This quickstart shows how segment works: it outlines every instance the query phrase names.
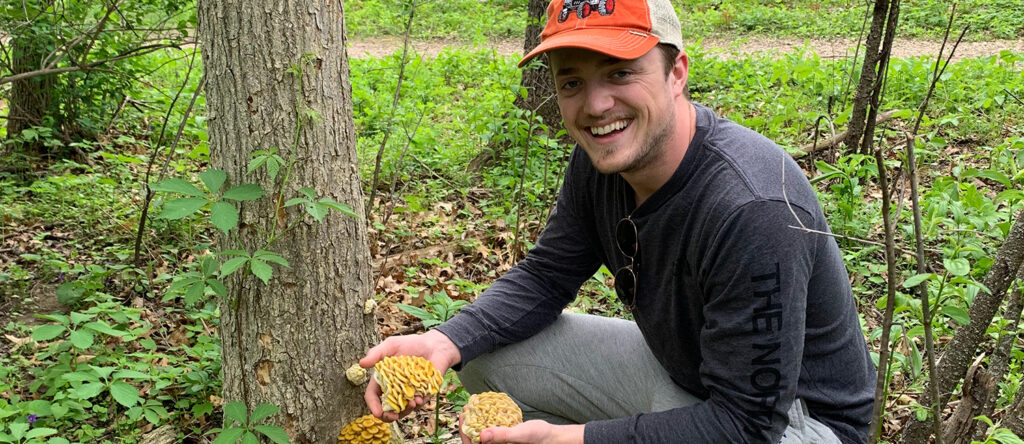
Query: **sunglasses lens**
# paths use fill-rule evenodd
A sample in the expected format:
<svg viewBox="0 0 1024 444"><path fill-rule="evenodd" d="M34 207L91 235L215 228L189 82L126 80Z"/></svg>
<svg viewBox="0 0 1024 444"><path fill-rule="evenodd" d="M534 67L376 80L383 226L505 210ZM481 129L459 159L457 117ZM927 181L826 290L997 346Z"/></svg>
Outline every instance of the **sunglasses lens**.
<svg viewBox="0 0 1024 444"><path fill-rule="evenodd" d="M623 267L617 271L614 277L615 288L618 292L620 299L623 299L628 305L633 303L633 298L635 298L636 284L636 275L630 267Z"/></svg>
<svg viewBox="0 0 1024 444"><path fill-rule="evenodd" d="M616 227L616 239L617 245L623 254L631 258L635 256L638 250L637 241L637 230L635 225L631 219L627 218L619 221Z"/></svg>

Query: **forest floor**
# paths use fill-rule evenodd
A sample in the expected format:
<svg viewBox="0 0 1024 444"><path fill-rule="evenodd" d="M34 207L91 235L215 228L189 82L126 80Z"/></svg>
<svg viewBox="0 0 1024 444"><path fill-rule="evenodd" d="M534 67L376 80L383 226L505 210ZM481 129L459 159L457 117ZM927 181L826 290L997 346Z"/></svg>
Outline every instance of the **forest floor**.
<svg viewBox="0 0 1024 444"><path fill-rule="evenodd" d="M707 53L726 58L737 58L757 54L785 54L804 47L814 50L821 58L833 58L851 56L856 48L856 41L849 39L815 39L748 37L707 38L700 43ZM370 38L360 38L349 40L349 55L358 58L369 56L382 57L401 50L404 41L399 37L382 36ZM968 42L961 42L953 59L993 56L1005 49L1024 53L1024 39ZM903 58L936 55L942 45L942 41L903 39L894 42L893 55L897 58ZM472 42L443 39L413 40L412 48L416 53L432 57L447 47L473 48ZM489 40L485 48L495 49L500 56L522 55L522 40L517 39ZM944 51L948 54L950 43ZM698 43L689 40L687 44Z"/></svg>

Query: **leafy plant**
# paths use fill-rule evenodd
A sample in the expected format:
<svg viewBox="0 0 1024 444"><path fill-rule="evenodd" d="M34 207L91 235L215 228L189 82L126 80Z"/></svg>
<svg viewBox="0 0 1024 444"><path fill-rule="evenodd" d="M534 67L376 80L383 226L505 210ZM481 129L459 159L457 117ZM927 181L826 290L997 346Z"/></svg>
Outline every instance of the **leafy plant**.
<svg viewBox="0 0 1024 444"><path fill-rule="evenodd" d="M257 406L253 411L251 416L247 413L245 404L241 402L231 402L224 405L225 427L211 430L208 434L219 433L213 444L233 444L241 440L242 444L259 443L259 434L278 444L288 444L290 441L286 432L280 427L272 425L257 424L265 419L278 413L280 407L264 403Z"/></svg>
<svg viewBox="0 0 1024 444"><path fill-rule="evenodd" d="M424 327L428 329L441 324L453 317L463 307L470 303L464 300L452 300L445 291L436 291L432 295L425 296L425 301L424 308L403 304L395 304L398 308L405 312L422 320Z"/></svg>

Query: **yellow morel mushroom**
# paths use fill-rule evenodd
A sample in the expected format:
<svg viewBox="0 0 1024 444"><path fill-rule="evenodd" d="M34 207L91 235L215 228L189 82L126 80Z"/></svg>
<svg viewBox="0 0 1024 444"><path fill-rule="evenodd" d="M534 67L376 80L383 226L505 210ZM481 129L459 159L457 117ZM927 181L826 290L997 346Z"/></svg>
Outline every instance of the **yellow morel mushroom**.
<svg viewBox="0 0 1024 444"><path fill-rule="evenodd" d="M427 360L421 357L411 356L394 356L384 358L375 365L374 379L380 386L382 390L383 410L400 412L406 408L411 400L418 396L426 397L436 395L442 382L442 376L434 366Z"/></svg>
<svg viewBox="0 0 1024 444"><path fill-rule="evenodd" d="M522 423L522 411L514 401L505 393L491 392L485 392L471 396L463 409L462 432L470 438L473 443L480 443L480 432L489 427L511 427Z"/></svg>
<svg viewBox="0 0 1024 444"><path fill-rule="evenodd" d="M345 426L341 431L338 437L338 444L389 444L391 437L391 429L387 424L372 415L367 414L354 420Z"/></svg>

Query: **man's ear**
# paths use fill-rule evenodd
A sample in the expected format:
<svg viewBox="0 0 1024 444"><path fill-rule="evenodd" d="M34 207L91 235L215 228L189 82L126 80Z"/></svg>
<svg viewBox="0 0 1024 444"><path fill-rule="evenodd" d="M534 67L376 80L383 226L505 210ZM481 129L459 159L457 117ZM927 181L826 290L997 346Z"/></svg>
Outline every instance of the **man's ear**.
<svg viewBox="0 0 1024 444"><path fill-rule="evenodd" d="M673 85L673 90L678 94L684 94L686 90L686 86L688 81L688 57L685 51L680 51L675 60L675 63L671 71Z"/></svg>

